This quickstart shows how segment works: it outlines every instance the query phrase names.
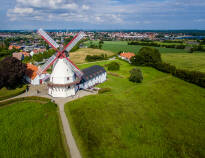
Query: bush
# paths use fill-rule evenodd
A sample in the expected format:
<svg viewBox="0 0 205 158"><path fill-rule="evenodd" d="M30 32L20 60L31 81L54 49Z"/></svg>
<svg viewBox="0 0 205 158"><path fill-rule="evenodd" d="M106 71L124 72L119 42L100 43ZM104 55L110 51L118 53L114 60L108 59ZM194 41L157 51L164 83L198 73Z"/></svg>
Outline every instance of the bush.
<svg viewBox="0 0 205 158"><path fill-rule="evenodd" d="M106 60L108 58L107 55L108 54L102 54L100 55L92 55L94 56L88 55L86 56L85 60L89 62L98 61L102 60Z"/></svg>
<svg viewBox="0 0 205 158"><path fill-rule="evenodd" d="M98 92L98 94L101 94L106 92L110 92L111 90L111 88L101 88Z"/></svg>
<svg viewBox="0 0 205 158"><path fill-rule="evenodd" d="M120 65L116 62L112 62L108 64L108 70L115 71L120 69Z"/></svg>
<svg viewBox="0 0 205 158"><path fill-rule="evenodd" d="M161 55L158 49L149 47L144 47L139 50L138 55L139 55L144 57L144 64L148 66L152 66L153 64L162 62Z"/></svg>
<svg viewBox="0 0 205 158"><path fill-rule="evenodd" d="M139 54L136 55L132 57L131 57L130 61L132 65L141 66L139 65L144 65L144 61L145 62L144 56L138 55Z"/></svg>
<svg viewBox="0 0 205 158"><path fill-rule="evenodd" d="M129 80L133 82L141 83L143 79L142 71L140 69L134 68L130 71L130 75Z"/></svg>

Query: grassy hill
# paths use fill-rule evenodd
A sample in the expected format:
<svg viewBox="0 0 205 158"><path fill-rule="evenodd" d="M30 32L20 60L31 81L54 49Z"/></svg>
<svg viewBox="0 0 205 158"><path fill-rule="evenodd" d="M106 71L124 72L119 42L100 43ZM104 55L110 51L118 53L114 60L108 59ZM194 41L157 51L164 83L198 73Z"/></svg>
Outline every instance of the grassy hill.
<svg viewBox="0 0 205 158"><path fill-rule="evenodd" d="M121 65L120 71L113 72L123 77L118 77L112 75L108 75L107 81L99 86L112 88L110 92L93 96L88 96L66 104L65 109L68 118L71 123L72 130L82 154L86 158L98 158L102 157L117 158L129 158L133 157L138 158L147 158L151 157L164 158L172 158L189 157L200 158L205 157L205 107L205 89L183 81L168 74L163 73L149 67L140 67L143 73L144 79L143 83L138 84L128 81L129 72L133 67L122 61L118 61ZM82 68L90 66L92 64L85 64L80 66ZM102 66L108 62L102 62Z"/></svg>
<svg viewBox="0 0 205 158"><path fill-rule="evenodd" d="M16 102L9 105L6 105L0 108L0 157L5 158L13 157L20 158L46 157L57 157L61 158L66 157L62 143L62 140L59 128L59 120L57 114L57 108L55 104L50 102L40 101L26 101L22 102Z"/></svg>
<svg viewBox="0 0 205 158"><path fill-rule="evenodd" d="M203 72L205 72L205 53L169 53L165 54L162 54L162 60L166 62L174 65L178 68L186 69L191 70L195 70Z"/></svg>

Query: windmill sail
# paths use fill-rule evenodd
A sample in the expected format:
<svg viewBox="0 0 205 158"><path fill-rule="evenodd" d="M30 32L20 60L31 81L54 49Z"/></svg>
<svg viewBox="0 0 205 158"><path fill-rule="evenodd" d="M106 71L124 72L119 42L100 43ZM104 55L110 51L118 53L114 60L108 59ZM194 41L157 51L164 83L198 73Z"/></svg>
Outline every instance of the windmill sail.
<svg viewBox="0 0 205 158"><path fill-rule="evenodd" d="M78 77L79 78L81 78L83 75L82 71L68 58L66 57L67 60L65 60L67 64L71 66L71 67Z"/></svg>
<svg viewBox="0 0 205 158"><path fill-rule="evenodd" d="M54 63L54 62L57 58L56 53L50 57L45 64L40 67L39 68L37 72L38 75L41 74L48 69L50 65Z"/></svg>
<svg viewBox="0 0 205 158"><path fill-rule="evenodd" d="M41 36L50 46L56 50L58 50L56 49L60 46L46 33L43 29L39 29L38 32Z"/></svg>
<svg viewBox="0 0 205 158"><path fill-rule="evenodd" d="M63 51L65 51L65 50L69 52L77 43L78 42L85 36L85 33L83 32L81 32L77 34L65 47Z"/></svg>

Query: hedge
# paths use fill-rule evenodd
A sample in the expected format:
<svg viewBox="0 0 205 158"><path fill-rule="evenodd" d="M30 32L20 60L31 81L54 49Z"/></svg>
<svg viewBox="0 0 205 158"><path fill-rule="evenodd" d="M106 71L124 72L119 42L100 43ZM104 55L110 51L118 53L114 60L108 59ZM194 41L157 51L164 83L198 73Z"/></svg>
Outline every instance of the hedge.
<svg viewBox="0 0 205 158"><path fill-rule="evenodd" d="M184 80L185 81L195 84L201 87L205 87L205 73L204 73L197 71L192 71L183 69L179 69L172 65L167 63L161 62L163 63L157 63L153 65L153 67L160 71L168 73L171 73L172 75Z"/></svg>
<svg viewBox="0 0 205 158"><path fill-rule="evenodd" d="M50 99L41 97L33 96L29 96L31 97L24 97L12 99L4 101L2 101L0 102L0 106L1 106L13 103L14 102L22 101L27 100L33 100L44 101L48 101L49 103Z"/></svg>

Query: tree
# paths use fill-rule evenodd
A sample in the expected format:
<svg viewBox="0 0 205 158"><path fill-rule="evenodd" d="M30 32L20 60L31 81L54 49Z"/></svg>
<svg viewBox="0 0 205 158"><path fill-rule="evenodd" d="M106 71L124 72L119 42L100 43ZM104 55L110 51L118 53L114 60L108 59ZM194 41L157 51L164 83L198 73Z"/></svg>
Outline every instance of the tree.
<svg viewBox="0 0 205 158"><path fill-rule="evenodd" d="M26 69L26 65L19 60L15 58L11 57L5 57L0 63L0 88L5 87L11 89L15 88L23 83L23 78L25 74Z"/></svg>
<svg viewBox="0 0 205 158"><path fill-rule="evenodd" d="M149 47L144 47L140 49L138 53L138 55L142 56L143 58L144 56L144 64L150 66L152 66L154 64L160 62L158 63L162 62L161 55L158 49Z"/></svg>
<svg viewBox="0 0 205 158"><path fill-rule="evenodd" d="M99 44L103 45L101 44L104 44L104 42L105 41L101 40L100 39Z"/></svg>
<svg viewBox="0 0 205 158"><path fill-rule="evenodd" d="M130 75L129 80L133 82L141 83L143 79L142 71L140 69L134 68L130 71Z"/></svg>
<svg viewBox="0 0 205 158"><path fill-rule="evenodd" d="M116 62L112 62L108 64L108 70L113 70L111 71L119 70L120 69L120 65Z"/></svg>
<svg viewBox="0 0 205 158"><path fill-rule="evenodd" d="M144 56L138 55L139 54L136 55L132 57L131 57L130 61L132 65L141 66L139 65L144 65L144 61L145 62Z"/></svg>

